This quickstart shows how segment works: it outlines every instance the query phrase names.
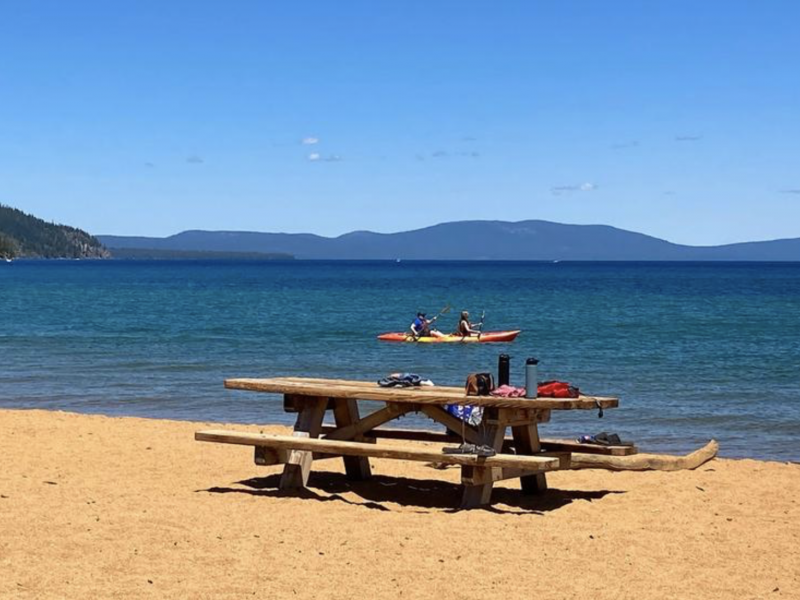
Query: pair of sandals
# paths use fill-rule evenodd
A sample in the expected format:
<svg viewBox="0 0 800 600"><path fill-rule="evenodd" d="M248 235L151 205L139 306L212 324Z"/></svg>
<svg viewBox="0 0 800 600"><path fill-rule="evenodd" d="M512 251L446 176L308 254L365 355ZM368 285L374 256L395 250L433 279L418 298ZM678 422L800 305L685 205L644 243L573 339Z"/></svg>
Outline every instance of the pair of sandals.
<svg viewBox="0 0 800 600"><path fill-rule="evenodd" d="M618 434L613 433L602 432L594 436L588 435L581 436L577 441L584 444L593 444L603 446L633 446L633 442L625 441L621 440Z"/></svg>
<svg viewBox="0 0 800 600"><path fill-rule="evenodd" d="M480 445L465 443L463 443L457 447L446 447L442 449L443 454L460 455L474 455L486 458L491 457L496 455L496 450L488 445Z"/></svg>

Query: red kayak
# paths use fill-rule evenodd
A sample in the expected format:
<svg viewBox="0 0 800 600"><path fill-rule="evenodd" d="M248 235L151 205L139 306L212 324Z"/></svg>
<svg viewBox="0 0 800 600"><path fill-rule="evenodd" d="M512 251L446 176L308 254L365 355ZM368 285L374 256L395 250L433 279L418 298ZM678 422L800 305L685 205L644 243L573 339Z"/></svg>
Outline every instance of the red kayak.
<svg viewBox="0 0 800 600"><path fill-rule="evenodd" d="M430 343L486 343L509 342L514 340L522 330L511 330L509 331L503 331L487 332L472 336L463 336L455 334L450 334L439 337L425 337L415 338L407 333L386 333L378 336L379 340L395 342Z"/></svg>

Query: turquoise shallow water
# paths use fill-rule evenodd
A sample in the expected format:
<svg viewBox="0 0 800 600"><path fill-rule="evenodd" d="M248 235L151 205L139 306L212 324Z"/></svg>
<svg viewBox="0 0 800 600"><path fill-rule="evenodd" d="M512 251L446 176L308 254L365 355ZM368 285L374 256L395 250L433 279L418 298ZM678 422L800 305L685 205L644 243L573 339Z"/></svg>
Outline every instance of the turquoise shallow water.
<svg viewBox="0 0 800 600"><path fill-rule="evenodd" d="M653 451L687 451L715 436L725 455L800 461L800 264L508 263L268 262L18 261L0 266L0 407L62 409L89 413L235 422L290 422L276 396L223 390L223 378L237 376L305 375L376 379L391 371L415 371L442 384L461 384L468 372L494 370L499 352L512 354L512 378L522 385L522 363L527 355L541 358L540 377L569 380L589 393L621 396L622 405L599 421L595 412L574 411L558 414L542 429L548 435L570 436L614 430ZM434 313L447 303L479 313L486 309L486 329L524 329L517 342L501 345L423 345L382 343L374 339L378 332L404 330L418 307ZM425 426L425 419L408 418L407 426ZM455 326L455 311L442 325Z"/></svg>

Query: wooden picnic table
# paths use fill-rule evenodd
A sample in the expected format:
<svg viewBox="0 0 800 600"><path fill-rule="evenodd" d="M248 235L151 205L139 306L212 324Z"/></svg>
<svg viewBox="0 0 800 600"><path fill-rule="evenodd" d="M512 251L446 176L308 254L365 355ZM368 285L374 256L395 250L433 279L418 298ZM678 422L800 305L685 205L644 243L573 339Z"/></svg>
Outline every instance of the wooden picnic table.
<svg viewBox="0 0 800 600"><path fill-rule="evenodd" d="M364 480L371 476L370 457L410 460L461 465L464 491L461 507L470 508L489 503L494 481L519 477L523 493L535 493L547 489L546 471L569 469L571 452L625 455L636 453L636 448L619 446L608 447L587 445L565 440L541 440L537 424L549 421L552 410L600 410L618 407L618 399L609 397L549 398L532 399L466 395L463 388L442 386L398 388L382 388L374 382L315 378L279 377L266 379L227 379L224 384L227 389L283 394L285 411L297 413L293 436L286 436L214 430L197 432L194 437L200 441L250 445L255 447L255 462L261 465L285 465L279 487L285 491L306 486L313 459L343 458L347 477L352 480ZM458 444L463 442L491 447L497 453L489 458L467 454L446 454L418 444L401 446L375 443L378 437L387 439ZM445 432L424 431L379 427L412 412L421 413L445 427ZM483 414L479 427L467 424L447 411L446 405L482 406ZM362 417L357 404L358 400L381 402L383 407ZM323 425L326 411L332 411L336 426ZM507 438L505 433L510 426L512 435Z"/></svg>

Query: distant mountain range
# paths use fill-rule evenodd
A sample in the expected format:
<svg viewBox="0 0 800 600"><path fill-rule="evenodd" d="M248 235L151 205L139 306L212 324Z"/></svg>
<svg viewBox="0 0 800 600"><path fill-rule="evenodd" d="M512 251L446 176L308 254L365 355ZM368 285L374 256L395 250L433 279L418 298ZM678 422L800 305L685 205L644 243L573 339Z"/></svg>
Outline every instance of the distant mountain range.
<svg viewBox="0 0 800 600"><path fill-rule="evenodd" d="M19 257L40 258L108 258L110 254L95 237L82 230L68 226L50 223L11 207L0 205L0 258L11 259Z"/></svg>
<svg viewBox="0 0 800 600"><path fill-rule="evenodd" d="M387 234L357 231L331 238L312 234L300 234L218 231L187 231L165 238L100 235L98 239L115 254L116 249L140 249L172 251L270 253L291 255L301 259L515 260L646 261L800 261L800 238L710 246L692 246L676 244L654 237L605 225L570 225L538 220L514 222L494 221L468 221L445 223L411 231Z"/></svg>
<svg viewBox="0 0 800 600"><path fill-rule="evenodd" d="M249 252L180 250L143 248L115 248L113 252L114 259L161 260L288 260L295 259L291 254L279 253Z"/></svg>

